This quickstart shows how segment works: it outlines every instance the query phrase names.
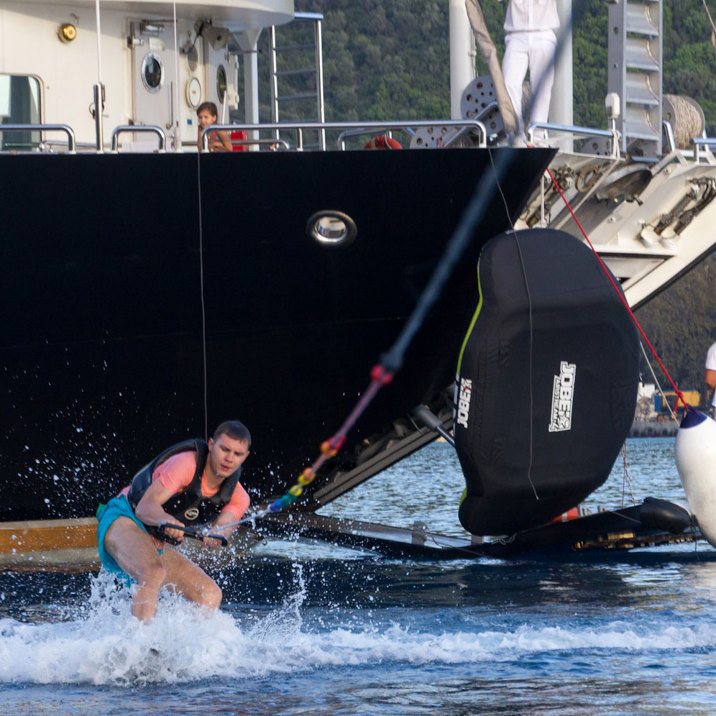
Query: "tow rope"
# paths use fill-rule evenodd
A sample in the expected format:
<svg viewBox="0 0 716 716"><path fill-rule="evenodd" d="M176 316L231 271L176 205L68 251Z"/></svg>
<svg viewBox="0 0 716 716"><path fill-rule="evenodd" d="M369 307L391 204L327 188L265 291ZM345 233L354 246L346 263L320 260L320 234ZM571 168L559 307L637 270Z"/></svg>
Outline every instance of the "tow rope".
<svg viewBox="0 0 716 716"><path fill-rule="evenodd" d="M496 190L501 189L500 183L506 172L511 151L499 152L497 160L493 161L492 151L488 148L492 172L485 169L461 218L446 247L445 251L418 300L402 331L388 352L382 355L379 363L372 368L368 387L340 428L332 437L321 444L319 457L301 473L294 485L266 508L234 523L222 526L222 530L246 523L250 523L271 513L277 513L288 507L302 495L306 486L312 482L321 466L328 460L336 456L345 443L347 434L381 388L389 383L400 369L406 351L430 311L438 299L453 269L471 240L474 226L480 221Z"/></svg>

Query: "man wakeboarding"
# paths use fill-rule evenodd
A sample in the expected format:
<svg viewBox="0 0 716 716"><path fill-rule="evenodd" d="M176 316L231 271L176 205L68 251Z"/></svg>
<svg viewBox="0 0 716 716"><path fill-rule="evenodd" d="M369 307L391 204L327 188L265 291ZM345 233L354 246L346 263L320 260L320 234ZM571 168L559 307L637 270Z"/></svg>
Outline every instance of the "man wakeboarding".
<svg viewBox="0 0 716 716"><path fill-rule="evenodd" d="M105 505L98 508L98 548L103 567L128 584L136 583L131 613L141 621L149 621L156 613L159 591L164 586L209 610L217 609L222 599L221 589L200 567L171 546L181 543L189 527L210 524L212 534L202 537L205 546L220 546L231 533L251 502L239 480L242 465L249 454L252 436L240 421L221 422L208 442L198 439L190 439L169 447L136 474L131 483Z"/></svg>

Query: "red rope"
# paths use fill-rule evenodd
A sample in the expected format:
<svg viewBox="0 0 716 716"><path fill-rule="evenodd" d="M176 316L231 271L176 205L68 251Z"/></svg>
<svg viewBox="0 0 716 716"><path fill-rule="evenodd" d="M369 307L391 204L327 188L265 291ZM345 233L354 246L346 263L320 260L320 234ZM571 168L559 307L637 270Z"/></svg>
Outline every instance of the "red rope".
<svg viewBox="0 0 716 716"><path fill-rule="evenodd" d="M639 332L651 351L659 365L669 381L677 396L677 400L675 406L675 410L678 405L679 399L688 411L692 409L685 400L683 394L678 388L660 358L635 316L627 302L625 297L612 276L612 275L597 252L557 182L549 169L546 170L554 186L557 190L574 220L579 228L584 238L590 247L620 299L631 317Z"/></svg>
<svg viewBox="0 0 716 716"><path fill-rule="evenodd" d="M313 481L319 468L328 460L336 456L345 443L347 434L381 388L392 381L394 373L382 365L377 363L371 371L371 382L343 424L333 436L321 444L321 453L311 466L307 468L302 472L297 481L284 495L273 502L263 514L270 512L277 512L289 506L303 493L303 489Z"/></svg>

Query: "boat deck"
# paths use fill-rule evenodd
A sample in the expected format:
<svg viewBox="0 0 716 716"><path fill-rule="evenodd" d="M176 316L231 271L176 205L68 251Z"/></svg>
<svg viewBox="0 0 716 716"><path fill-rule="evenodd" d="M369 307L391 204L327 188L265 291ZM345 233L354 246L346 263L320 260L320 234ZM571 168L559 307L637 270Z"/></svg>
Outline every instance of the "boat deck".
<svg viewBox="0 0 716 716"><path fill-rule="evenodd" d="M55 570L65 572L94 570L99 569L100 564L97 549L96 532L97 520L93 517L66 520L42 520L0 523L0 570L23 571Z"/></svg>

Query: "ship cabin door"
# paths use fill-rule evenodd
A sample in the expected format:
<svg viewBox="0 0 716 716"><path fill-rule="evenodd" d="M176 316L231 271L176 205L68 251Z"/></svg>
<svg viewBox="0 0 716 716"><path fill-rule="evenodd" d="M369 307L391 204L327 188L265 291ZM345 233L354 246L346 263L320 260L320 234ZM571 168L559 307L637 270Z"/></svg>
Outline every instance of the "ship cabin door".
<svg viewBox="0 0 716 716"><path fill-rule="evenodd" d="M174 126L175 105L176 105L174 37L173 26L169 23L137 20L130 23L130 40L132 44L133 106L133 125L156 125L166 131ZM157 142L148 135L136 133L135 137L138 143L146 143L155 147Z"/></svg>

